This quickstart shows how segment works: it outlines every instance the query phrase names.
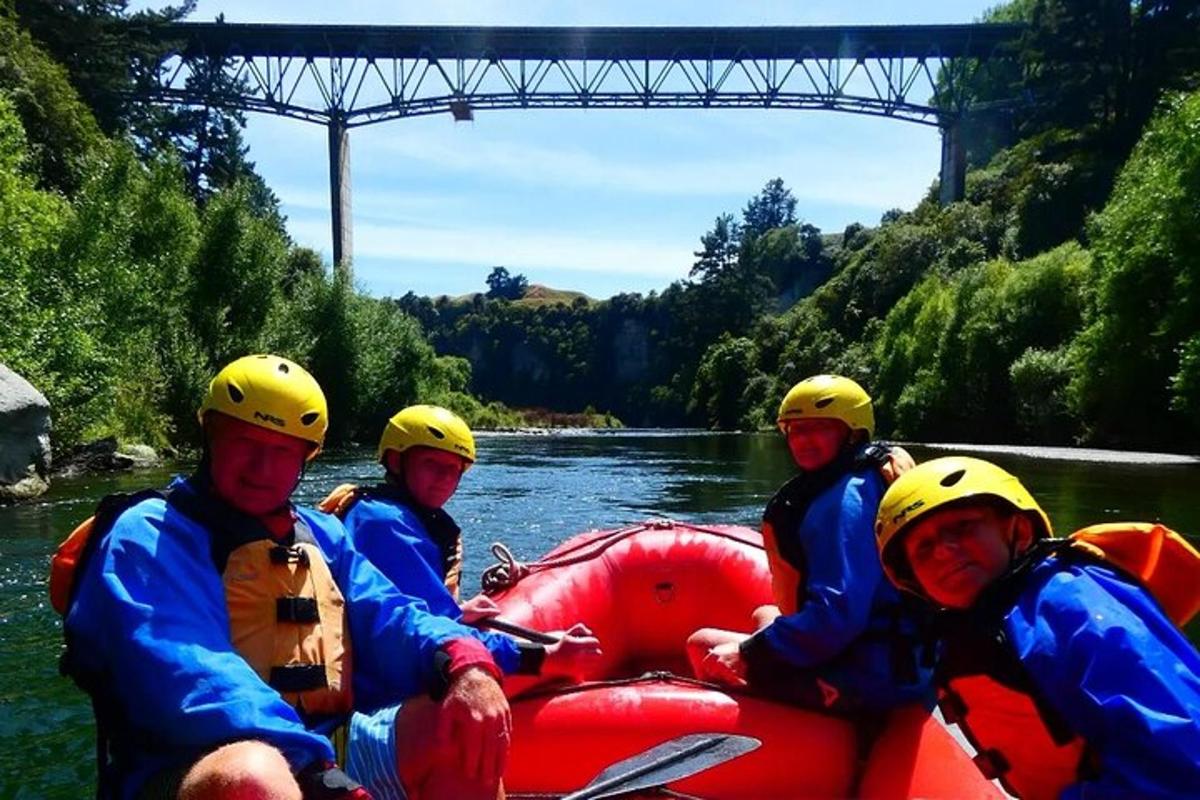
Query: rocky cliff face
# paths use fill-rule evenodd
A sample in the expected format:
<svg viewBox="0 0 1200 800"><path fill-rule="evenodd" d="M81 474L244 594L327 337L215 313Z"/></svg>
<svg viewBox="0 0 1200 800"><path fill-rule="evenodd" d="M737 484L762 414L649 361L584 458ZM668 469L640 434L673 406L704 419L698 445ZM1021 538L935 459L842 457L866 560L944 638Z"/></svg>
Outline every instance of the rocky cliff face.
<svg viewBox="0 0 1200 800"><path fill-rule="evenodd" d="M49 486L49 472L51 464L50 435L51 424L50 405L44 396L25 379L0 363L0 503L32 498L42 494Z"/></svg>
<svg viewBox="0 0 1200 800"><path fill-rule="evenodd" d="M644 381L648 375L650 363L649 329L643 322L633 319L623 319L612 344L616 383L626 384Z"/></svg>

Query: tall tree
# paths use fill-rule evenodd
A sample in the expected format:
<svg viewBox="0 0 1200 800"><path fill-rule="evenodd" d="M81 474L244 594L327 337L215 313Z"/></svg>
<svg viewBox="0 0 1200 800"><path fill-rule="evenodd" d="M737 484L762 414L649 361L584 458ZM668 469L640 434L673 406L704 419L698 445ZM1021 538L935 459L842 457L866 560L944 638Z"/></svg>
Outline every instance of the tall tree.
<svg viewBox="0 0 1200 800"><path fill-rule="evenodd" d="M138 79L137 64L157 64L167 49L158 39L156 30L164 24L180 20L193 11L197 0L186 0L180 5L129 13L129 0L12 0L12 7L20 24L38 40L56 60L66 67L72 83L84 101L93 111L102 129L109 134L152 131L158 123L158 110L133 98Z"/></svg>
<svg viewBox="0 0 1200 800"><path fill-rule="evenodd" d="M524 275L519 274L513 275L503 266L496 266L485 280L489 288L487 298L514 300L522 298L528 288L528 282Z"/></svg>
<svg viewBox="0 0 1200 800"><path fill-rule="evenodd" d="M701 250L694 253L697 259L689 273L689 277L698 278L702 282L711 281L735 267L738 261L742 231L730 213L718 215L715 221L713 229L701 236Z"/></svg>
<svg viewBox="0 0 1200 800"><path fill-rule="evenodd" d="M750 200L743 212L742 236L744 241L756 238L769 230L796 223L796 210L797 200L786 186L781 178L776 178L769 181L757 196Z"/></svg>

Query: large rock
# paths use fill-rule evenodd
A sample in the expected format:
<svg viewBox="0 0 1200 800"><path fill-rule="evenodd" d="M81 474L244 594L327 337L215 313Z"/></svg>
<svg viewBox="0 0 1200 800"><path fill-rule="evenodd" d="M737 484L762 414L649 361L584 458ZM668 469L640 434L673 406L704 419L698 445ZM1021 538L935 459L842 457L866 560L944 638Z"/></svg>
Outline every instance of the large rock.
<svg viewBox="0 0 1200 800"><path fill-rule="evenodd" d="M55 471L57 477L72 478L80 475L152 467L161 464L161 459L153 449L144 445L130 445L124 448L120 448L115 436L77 445L61 455Z"/></svg>
<svg viewBox="0 0 1200 800"><path fill-rule="evenodd" d="M42 494L49 486L48 476L51 464L50 436L51 422L49 404L45 397L25 379L0 363L0 502L28 499Z"/></svg>

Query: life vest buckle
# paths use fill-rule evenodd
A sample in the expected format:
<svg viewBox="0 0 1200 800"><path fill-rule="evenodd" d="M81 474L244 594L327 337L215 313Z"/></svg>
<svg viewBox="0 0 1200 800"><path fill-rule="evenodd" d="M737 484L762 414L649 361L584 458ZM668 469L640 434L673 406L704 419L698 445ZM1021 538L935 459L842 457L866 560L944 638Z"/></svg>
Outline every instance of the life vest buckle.
<svg viewBox="0 0 1200 800"><path fill-rule="evenodd" d="M277 545L269 551L270 562L275 565L285 565L291 563L296 563L307 568L310 564L309 557L307 551L303 548L295 546Z"/></svg>
<svg viewBox="0 0 1200 800"><path fill-rule="evenodd" d="M299 624L315 624L320 622L317 598L307 597L278 597L276 601L276 611L277 621Z"/></svg>

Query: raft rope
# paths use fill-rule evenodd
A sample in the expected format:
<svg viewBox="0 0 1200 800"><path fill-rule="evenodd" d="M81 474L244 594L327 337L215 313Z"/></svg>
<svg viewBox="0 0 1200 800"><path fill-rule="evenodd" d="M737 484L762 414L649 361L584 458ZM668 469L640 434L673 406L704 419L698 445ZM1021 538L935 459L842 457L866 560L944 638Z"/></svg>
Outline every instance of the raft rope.
<svg viewBox="0 0 1200 800"><path fill-rule="evenodd" d="M509 548L501 542L496 542L491 545L491 551L497 562L484 570L481 576L481 585L484 592L489 595L497 593L514 585L531 572L528 566L517 560Z"/></svg>
<svg viewBox="0 0 1200 800"><path fill-rule="evenodd" d="M501 542L493 543L491 551L498 561L483 571L481 581L483 592L488 595L496 594L515 585L530 574L592 560L619 542L647 530L662 530L674 528L677 524L671 520L664 519L639 524L588 539L560 552L530 564L525 564L517 560L509 548ZM762 544L747 540L740 536L719 529L688 524L687 528L734 541L744 545L764 549Z"/></svg>

